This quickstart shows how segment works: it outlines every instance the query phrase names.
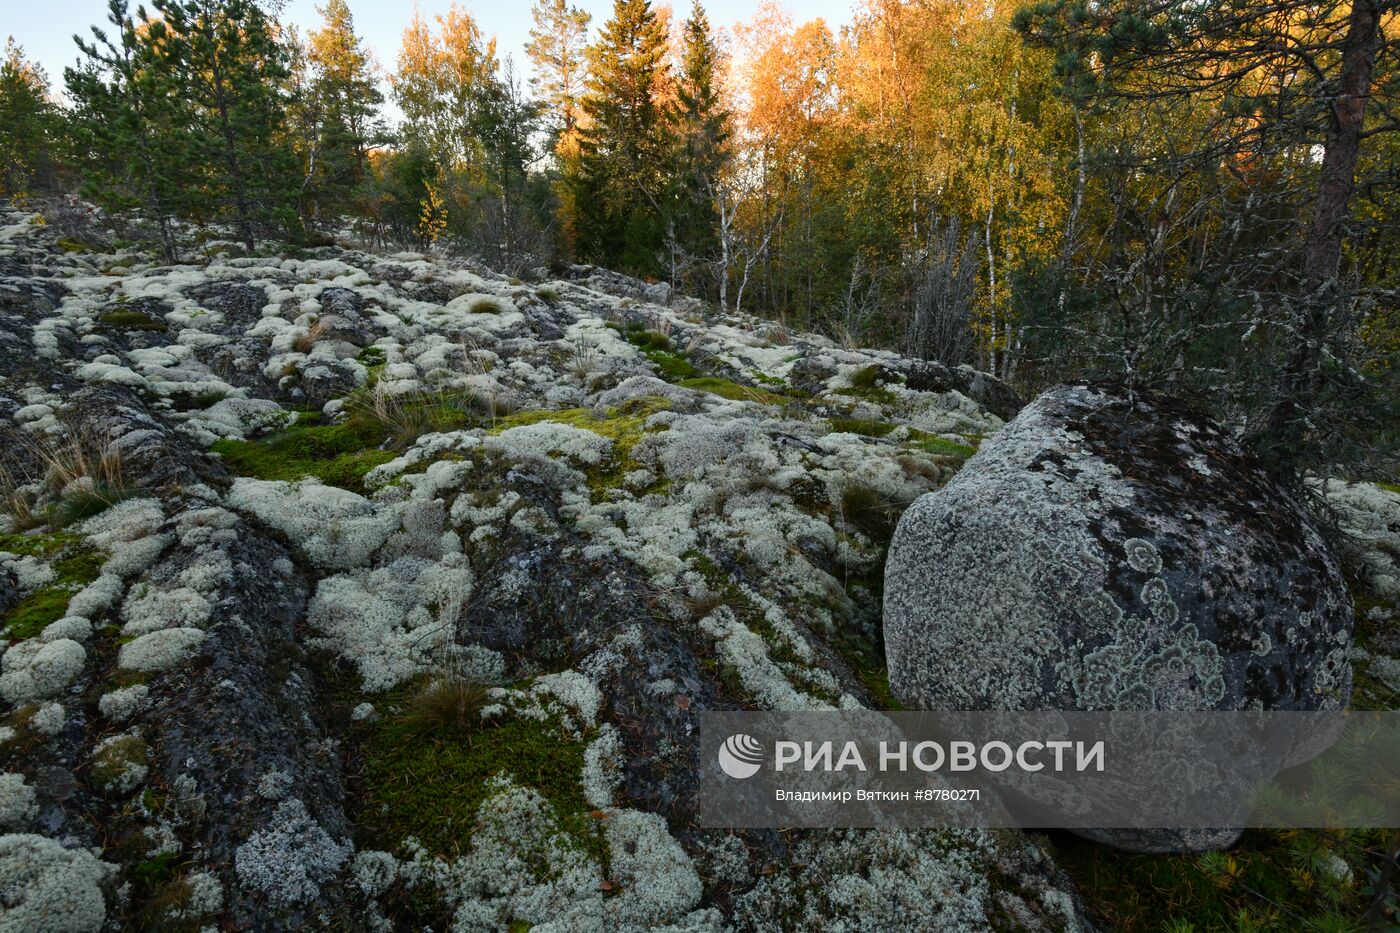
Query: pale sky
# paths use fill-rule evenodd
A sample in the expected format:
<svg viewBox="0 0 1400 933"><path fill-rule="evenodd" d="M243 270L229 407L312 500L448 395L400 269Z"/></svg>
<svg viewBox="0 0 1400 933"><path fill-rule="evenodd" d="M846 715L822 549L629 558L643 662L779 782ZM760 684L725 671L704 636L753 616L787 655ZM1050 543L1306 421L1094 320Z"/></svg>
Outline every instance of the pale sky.
<svg viewBox="0 0 1400 933"><path fill-rule="evenodd" d="M62 73L79 55L71 37L77 32L87 38L89 25L105 23L107 0L0 0L0 39L11 34L29 57L45 68L55 93L62 93ZM523 50L531 25L530 0L463 0L459 4L476 18L484 33L498 37L498 54L502 61L510 53L520 74L528 76L528 59ZM403 30L412 18L413 0L348 0L358 31L384 70L393 68ZM849 21L853 0L788 0L784 5L798 22L819 18L825 18L834 30ZM752 18L760 4L759 0L710 0L703 2L712 25L726 27ZM286 0L281 20L295 25L303 35L322 21L315 8L319 0ZM593 14L592 28L595 33L611 14L613 0L572 0L572 4ZM446 11L451 0L419 0L418 7L431 24L435 15ZM688 15L691 0L673 0L677 17Z"/></svg>

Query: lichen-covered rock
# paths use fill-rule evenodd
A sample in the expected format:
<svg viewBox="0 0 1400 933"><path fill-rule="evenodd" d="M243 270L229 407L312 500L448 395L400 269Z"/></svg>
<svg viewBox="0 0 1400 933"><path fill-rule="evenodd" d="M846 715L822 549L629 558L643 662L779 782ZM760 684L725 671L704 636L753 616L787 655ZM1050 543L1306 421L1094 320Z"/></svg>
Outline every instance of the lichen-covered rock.
<svg viewBox="0 0 1400 933"><path fill-rule="evenodd" d="M800 916L836 930L935 920L972 927L1073 929L1078 916L1070 886L1038 844L1019 835L827 834L694 829L698 712L711 709L837 709L880 705L888 699L875 657L878 579L893 515L950 475L1016 409L1000 382L885 351L836 347L830 340L746 315L718 313L665 288L584 266L530 286L458 256L372 255L342 247L247 255L206 241L200 263L165 265L141 250L64 252L52 230L0 204L0 467L15 476L44 476L32 440L86 438L121 459L120 502L69 502L53 482L21 490L34 517L71 504L87 515L62 529L5 528L0 567L17 607L46 587L54 604L38 623L6 635L0 667L0 810L13 816L3 831L41 833L24 851L88 853L115 865L96 890L107 928L715 930L780 927ZM444 682L485 694L479 725L464 737L428 723L419 735L414 710ZM4 907L47 904L42 892L3 887ZM64 909L92 906L94 889L65 887ZM70 591L60 575L73 554L84 571ZM830 883L801 867L820 860Z"/></svg>
<svg viewBox="0 0 1400 933"><path fill-rule="evenodd" d="M1336 562L1302 501L1274 481L1221 428L1167 401L1094 385L1073 385L1045 393L988 443L947 486L918 500L901 518L886 569L885 629L891 688L909 705L931 709L1000 710L1315 710L1344 708L1350 693L1351 600ZM1316 753L1315 737L1304 736L1295 747L1292 762Z"/></svg>

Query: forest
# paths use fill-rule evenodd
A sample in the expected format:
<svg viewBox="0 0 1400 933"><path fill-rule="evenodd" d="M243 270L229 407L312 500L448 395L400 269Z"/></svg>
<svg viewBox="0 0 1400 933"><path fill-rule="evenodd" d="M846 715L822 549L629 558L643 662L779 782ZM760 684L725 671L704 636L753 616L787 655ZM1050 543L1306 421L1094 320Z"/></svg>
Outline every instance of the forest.
<svg viewBox="0 0 1400 933"><path fill-rule="evenodd" d="M1203 5L1182 0L987 0L862 0L848 28L798 21L774 3L729 30L714 27L699 4L685 13L642 0L620 0L602 28L564 0L535 3L527 69L501 54L465 8L410 23L394 62L378 63L367 53L346 0L327 0L321 26L301 34L254 0L153 0L150 10L111 0L106 22L77 37L78 58L56 86L10 42L0 80L0 185L6 195L77 189L111 212L139 206L169 259L177 258L172 223L228 224L247 247L267 237L314 245L351 229L375 243L460 251L512 270L548 263L590 262L841 339L982 369L1031 390L1079 374L1143 380L1201 400L1289 469L1341 463L1379 470L1394 439L1395 364L1400 335L1395 309L1397 86L1394 4L1280 0Z"/></svg>

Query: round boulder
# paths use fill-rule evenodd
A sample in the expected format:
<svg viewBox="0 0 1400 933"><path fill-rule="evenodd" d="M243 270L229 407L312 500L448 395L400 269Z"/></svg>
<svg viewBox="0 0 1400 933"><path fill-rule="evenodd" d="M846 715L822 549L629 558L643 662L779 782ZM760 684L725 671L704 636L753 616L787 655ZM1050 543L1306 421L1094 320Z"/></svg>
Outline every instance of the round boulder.
<svg viewBox="0 0 1400 933"><path fill-rule="evenodd" d="M1351 601L1341 573L1307 508L1220 427L1173 402L1112 387L1083 384L1049 390L985 443L946 487L921 497L903 514L891 545L885 579L885 636L891 691L909 707L936 710L1331 710L1344 708L1350 694ZM1298 737L1285 765L1305 760L1327 746L1330 736ZM1187 848L1208 847L1234 837L1230 832L1180 841ZM1158 839L1141 847L1176 848Z"/></svg>

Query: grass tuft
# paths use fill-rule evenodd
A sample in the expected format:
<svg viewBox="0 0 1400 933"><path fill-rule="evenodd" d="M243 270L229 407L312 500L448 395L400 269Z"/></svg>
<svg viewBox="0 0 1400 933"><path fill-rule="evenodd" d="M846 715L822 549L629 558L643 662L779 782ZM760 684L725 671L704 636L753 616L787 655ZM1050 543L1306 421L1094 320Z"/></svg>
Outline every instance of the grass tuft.
<svg viewBox="0 0 1400 933"><path fill-rule="evenodd" d="M456 676L444 675L433 679L412 695L406 704L402 720L416 735L467 736L481 728L480 712L488 704L488 691L485 686Z"/></svg>

